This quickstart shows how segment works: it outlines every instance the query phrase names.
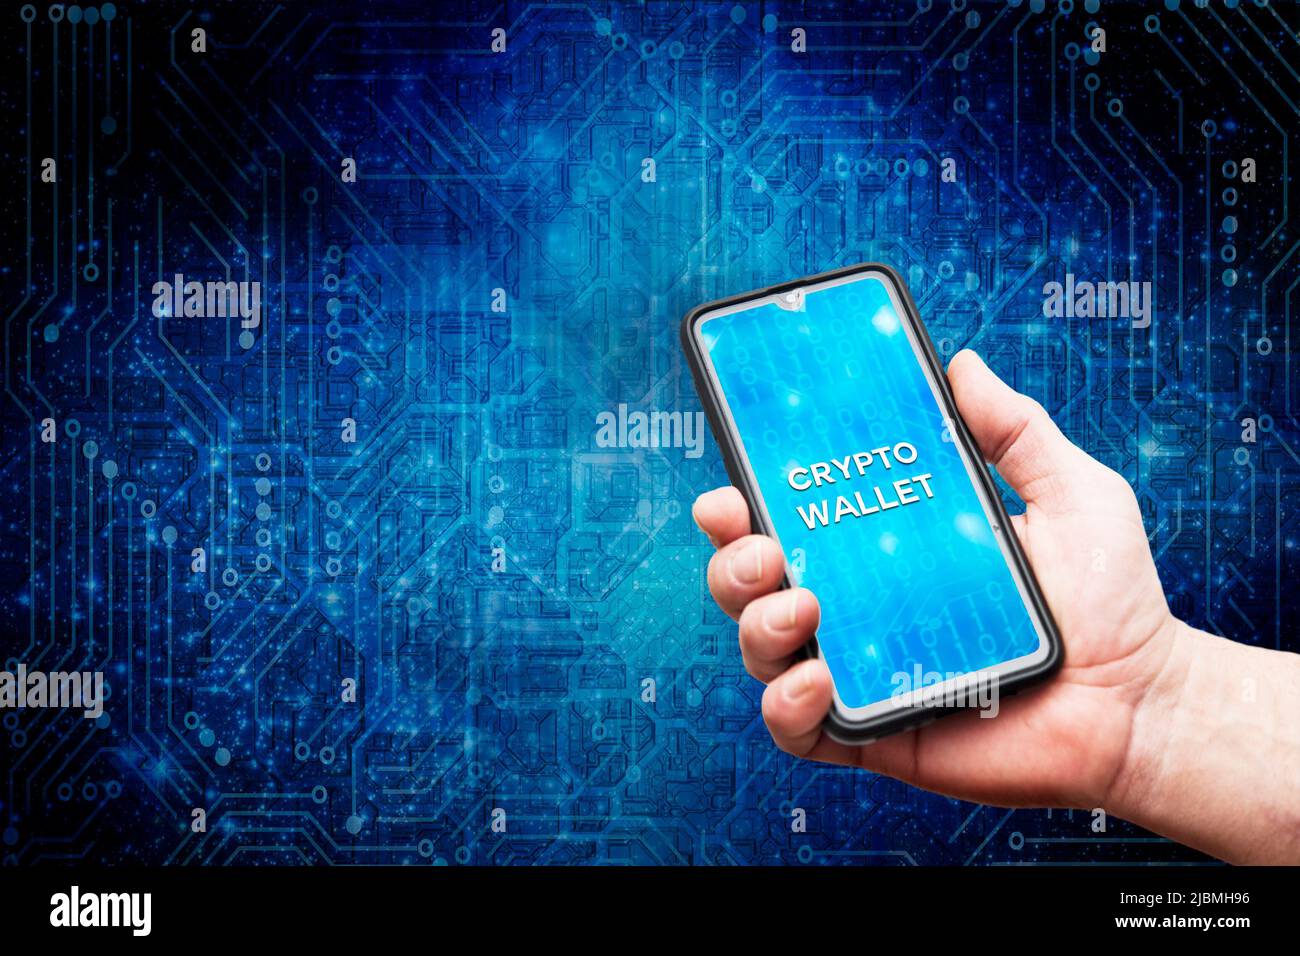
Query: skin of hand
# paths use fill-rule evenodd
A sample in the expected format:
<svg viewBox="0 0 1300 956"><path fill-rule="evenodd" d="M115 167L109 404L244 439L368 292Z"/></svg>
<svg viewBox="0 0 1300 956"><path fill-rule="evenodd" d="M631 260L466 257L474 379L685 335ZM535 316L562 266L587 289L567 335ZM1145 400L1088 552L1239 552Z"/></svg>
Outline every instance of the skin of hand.
<svg viewBox="0 0 1300 956"><path fill-rule="evenodd" d="M964 713L860 747L833 741L821 727L831 702L831 675L822 660L797 661L797 652L815 633L820 611L815 595L805 588L779 589L785 574L785 558L774 539L752 533L747 505L736 488L720 488L698 497L693 517L717 549L706 574L711 592L722 609L739 621L739 644L747 671L766 684L762 713L777 746L796 756L859 767L954 797L1006 806L1101 808L1221 857L1247 862L1300 861L1300 656L1243 646L1193 630L1172 616L1161 587L1135 495L1126 480L1069 442L1038 403L1006 386L972 351L961 351L947 370L956 404L984 456L1026 504L1011 520L1064 640L1063 667L1044 685L1004 700L995 719ZM1260 775L1254 786L1240 778L1243 768Z"/></svg>

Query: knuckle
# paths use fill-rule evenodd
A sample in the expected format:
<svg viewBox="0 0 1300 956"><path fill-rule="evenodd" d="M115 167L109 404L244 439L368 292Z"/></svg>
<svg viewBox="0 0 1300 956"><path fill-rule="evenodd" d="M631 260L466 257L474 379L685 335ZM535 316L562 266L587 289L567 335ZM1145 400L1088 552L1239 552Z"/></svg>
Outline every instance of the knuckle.
<svg viewBox="0 0 1300 956"><path fill-rule="evenodd" d="M1133 488L1129 481L1118 471L1106 465L1101 465L1101 479L1102 485L1106 491L1126 501L1130 501L1136 505L1137 499Z"/></svg>
<svg viewBox="0 0 1300 956"><path fill-rule="evenodd" d="M1045 408L1040 401L1030 396L1023 396L1026 417L1034 421L1050 418Z"/></svg>

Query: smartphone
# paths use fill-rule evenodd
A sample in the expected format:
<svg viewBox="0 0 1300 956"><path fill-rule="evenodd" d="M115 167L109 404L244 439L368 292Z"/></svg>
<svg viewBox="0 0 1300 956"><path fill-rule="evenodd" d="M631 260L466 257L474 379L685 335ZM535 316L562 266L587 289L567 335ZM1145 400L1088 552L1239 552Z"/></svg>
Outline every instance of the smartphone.
<svg viewBox="0 0 1300 956"><path fill-rule="evenodd" d="M822 610L819 628L804 653L826 660L835 690L825 730L837 740L859 744L972 707L995 717L1001 699L1048 677L1062 661L1060 637L1006 514L998 489L956 407L942 366L905 284L891 267L869 262L713 302L692 309L681 325L682 342L699 394L732 481L748 502L753 530L776 538L787 560L784 586L805 585L817 595Z"/></svg>

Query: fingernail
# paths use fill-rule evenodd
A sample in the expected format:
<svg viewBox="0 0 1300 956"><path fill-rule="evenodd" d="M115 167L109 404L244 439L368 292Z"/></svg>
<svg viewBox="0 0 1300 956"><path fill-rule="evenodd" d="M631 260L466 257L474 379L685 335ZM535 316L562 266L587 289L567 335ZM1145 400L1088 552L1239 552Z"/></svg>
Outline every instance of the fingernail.
<svg viewBox="0 0 1300 956"><path fill-rule="evenodd" d="M768 630L780 632L787 631L793 628L797 621L800 594L798 590L791 589L784 596L770 602L763 612L763 623Z"/></svg>
<svg viewBox="0 0 1300 956"><path fill-rule="evenodd" d="M716 549L718 542L714 536L705 529L698 516L697 510L699 502L714 492L708 492L698 498L696 502L692 507L691 512L692 518L697 527L707 539Z"/></svg>
<svg viewBox="0 0 1300 956"><path fill-rule="evenodd" d="M762 542L754 541L745 546L730 559L729 568L731 575L736 582L743 584L753 584L760 580L763 570Z"/></svg>
<svg viewBox="0 0 1300 956"><path fill-rule="evenodd" d="M784 697L789 702L796 702L802 699L812 690L813 684L810 666L799 666L794 673L783 682Z"/></svg>

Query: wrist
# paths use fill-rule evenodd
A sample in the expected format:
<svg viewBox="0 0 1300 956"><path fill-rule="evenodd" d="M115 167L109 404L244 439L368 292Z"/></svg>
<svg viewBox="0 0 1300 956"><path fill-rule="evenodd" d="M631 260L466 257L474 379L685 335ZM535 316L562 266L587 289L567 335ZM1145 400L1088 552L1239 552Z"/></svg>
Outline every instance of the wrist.
<svg viewBox="0 0 1300 956"><path fill-rule="evenodd" d="M1156 799L1164 781L1164 761L1174 734L1174 726L1184 711L1183 703L1193 662L1198 633L1170 614L1152 641L1163 652L1152 656L1152 671L1140 683L1132 713L1124 756L1100 803L1107 812L1136 822Z"/></svg>
<svg viewBox="0 0 1300 956"><path fill-rule="evenodd" d="M1300 863L1300 655L1244 645L1203 632L1175 620L1168 629L1168 651L1134 706L1128 749L1101 806L1109 813L1231 862Z"/></svg>

